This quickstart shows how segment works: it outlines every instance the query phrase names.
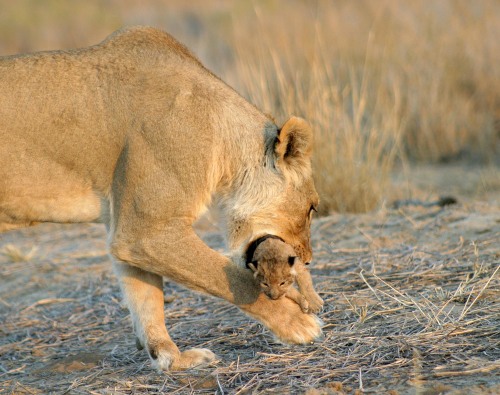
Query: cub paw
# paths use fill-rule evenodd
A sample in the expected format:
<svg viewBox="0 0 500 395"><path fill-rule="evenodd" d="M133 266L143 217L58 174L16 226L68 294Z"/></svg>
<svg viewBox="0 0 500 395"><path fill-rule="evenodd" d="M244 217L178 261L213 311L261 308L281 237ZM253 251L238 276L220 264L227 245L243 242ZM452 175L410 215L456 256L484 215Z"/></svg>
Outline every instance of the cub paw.
<svg viewBox="0 0 500 395"><path fill-rule="evenodd" d="M310 312L310 307L308 302L306 298L305 297L301 297L300 301L299 299L299 304L301 308L302 312L306 313Z"/></svg>
<svg viewBox="0 0 500 395"><path fill-rule="evenodd" d="M309 304L309 310L307 310L311 313L316 313L320 312L323 308L324 302L320 296L317 293L313 293L308 299L307 297Z"/></svg>

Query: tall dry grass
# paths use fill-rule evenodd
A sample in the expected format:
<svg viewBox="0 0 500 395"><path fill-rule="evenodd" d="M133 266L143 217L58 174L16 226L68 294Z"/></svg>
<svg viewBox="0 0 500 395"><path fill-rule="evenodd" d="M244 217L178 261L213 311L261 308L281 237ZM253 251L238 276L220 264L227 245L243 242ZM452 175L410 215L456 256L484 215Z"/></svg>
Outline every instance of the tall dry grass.
<svg viewBox="0 0 500 395"><path fill-rule="evenodd" d="M485 162L493 160L498 151L500 108L500 66L500 46L496 37L500 36L500 4L492 1L473 2L444 0L434 4L422 1L402 2L336 2L296 3L294 8L282 8L272 16L271 7L253 3L254 18L246 18L247 25L237 18L234 31L238 76L235 82L255 103L282 118L291 113L300 114L311 121L316 131L315 174L323 211L366 211L372 209L388 196L390 173L396 160L447 161L464 156Z"/></svg>
<svg viewBox="0 0 500 395"><path fill-rule="evenodd" d="M90 2L65 2L49 0L42 5L36 0L0 1L0 52L4 54L51 48L64 48L93 44L121 25L148 24L164 28L190 47L212 69L258 106L282 121L290 114L303 116L311 122L316 132L314 163L317 187L322 198L321 211L365 211L373 209L389 196L391 170L396 163L409 160L436 162L467 158L484 163L494 161L500 151L500 43L500 3L494 0L442 0L435 2L421 0L347 1L254 0L232 2L222 0L185 2L176 1L101 0Z"/></svg>
<svg viewBox="0 0 500 395"><path fill-rule="evenodd" d="M290 10L281 17L287 21L287 26L300 28L287 28L267 17L263 9L255 6L257 36L262 40L250 40L243 33L246 29L235 29L235 37L237 44L237 68L243 92L262 107L283 120L290 114L299 114L311 122L315 131L315 151L313 163L317 187L322 199L321 212L338 211L363 212L374 208L380 201L389 184L389 177L398 149L402 127L400 87L392 82L386 85L377 82L383 71L376 63L370 64L372 55L368 46L359 62L353 62L343 57L330 39L335 36L328 30L332 27L319 19L326 18L319 6L309 18L312 23L303 23L305 13Z"/></svg>

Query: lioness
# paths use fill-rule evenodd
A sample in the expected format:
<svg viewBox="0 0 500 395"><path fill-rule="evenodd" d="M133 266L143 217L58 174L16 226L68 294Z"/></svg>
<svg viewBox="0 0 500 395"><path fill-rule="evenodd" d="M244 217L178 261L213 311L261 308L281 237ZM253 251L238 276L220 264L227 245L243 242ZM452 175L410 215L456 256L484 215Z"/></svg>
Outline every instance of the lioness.
<svg viewBox="0 0 500 395"><path fill-rule="evenodd" d="M154 365L161 370L189 368L213 360L215 355L207 349L192 349L181 352L169 337L164 320L162 275L192 289L225 299L264 324L283 342L307 344L322 333L316 316L303 313L297 304L286 298L274 301L262 294L250 271L240 265L247 247L263 234L276 234L293 246L296 253L305 263L311 260L310 233L311 214L319 201L312 181L310 164L312 131L304 120L292 116L281 128L209 71L182 45L162 31L146 27L135 27L116 32L100 44L78 50L45 52L0 58L0 229L6 230L39 222L75 222L100 221L106 224L115 270L132 317L139 344L146 349ZM231 259L207 247L193 231L192 224L212 201L218 201L225 214Z"/></svg>
<svg viewBox="0 0 500 395"><path fill-rule="evenodd" d="M294 249L277 236L267 235L259 239L254 251L247 250L247 265L254 272L254 277L260 285L264 293L270 298L274 300L278 299L284 295L299 304L303 312L309 312L316 313L320 311L323 305L323 301L314 289L311 276L306 266L295 254ZM299 288L300 292L292 285L296 282Z"/></svg>

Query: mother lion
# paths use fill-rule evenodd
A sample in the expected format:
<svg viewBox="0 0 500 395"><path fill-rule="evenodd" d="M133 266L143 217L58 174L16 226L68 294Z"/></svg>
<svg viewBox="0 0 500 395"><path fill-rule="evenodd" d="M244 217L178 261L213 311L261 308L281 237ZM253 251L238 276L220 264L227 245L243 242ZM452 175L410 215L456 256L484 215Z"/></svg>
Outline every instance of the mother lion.
<svg viewBox="0 0 500 395"><path fill-rule="evenodd" d="M264 234L278 235L291 244L304 262L311 260L310 233L311 212L319 202L312 179L310 162L312 135L310 128L301 118L291 118L279 129L270 118L263 114L210 72L183 46L166 33L152 28L137 27L119 31L98 45L78 50L46 52L0 58L0 231L41 222L74 222L103 221L107 227L110 247L119 281L131 314L140 346L145 347L154 365L161 370L188 368L215 359L214 353L206 349L179 350L168 335L164 320L162 275L190 288L225 299L264 324L284 342L307 343L320 336L321 330L316 316L302 313L300 307L288 299L271 300L261 293L250 272L239 264L250 244ZM192 224L214 198L224 210L232 260L210 249L193 233Z"/></svg>

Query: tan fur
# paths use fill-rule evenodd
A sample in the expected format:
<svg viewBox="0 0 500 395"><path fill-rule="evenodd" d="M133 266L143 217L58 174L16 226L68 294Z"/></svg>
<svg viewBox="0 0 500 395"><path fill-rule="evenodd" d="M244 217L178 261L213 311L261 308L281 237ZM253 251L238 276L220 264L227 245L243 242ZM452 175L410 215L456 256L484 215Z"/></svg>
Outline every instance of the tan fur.
<svg viewBox="0 0 500 395"><path fill-rule="evenodd" d="M299 304L303 312L316 313L320 311L323 305L323 301L314 289L311 276L305 264L297 257L293 248L279 239L268 239L259 244L254 253L253 260L249 265L254 273L254 277L260 285L264 293L270 298L274 300L278 299L284 295ZM300 293L293 286L295 281L299 287Z"/></svg>
<svg viewBox="0 0 500 395"><path fill-rule="evenodd" d="M272 121L211 73L184 47L167 34L156 29L139 27L119 31L98 45L77 50L45 52L0 58L0 231L39 222L72 222L101 221L107 225L110 250L115 260L115 269L131 314L140 345L144 346L159 369L183 369L213 360L215 356L209 350L197 349L180 352L169 336L164 324L162 275L193 289L225 299L262 322L282 340L291 343L308 343L321 334L318 318L303 313L296 304L285 298L274 301L261 294L249 271L237 265L251 241L267 233L279 235L290 244L305 263L311 259L309 208L319 202L311 176L310 159L312 132L301 118L292 118L283 125L278 141L278 129ZM213 200L219 203L226 216L227 234L232 260L210 249L193 233L192 224Z"/></svg>

